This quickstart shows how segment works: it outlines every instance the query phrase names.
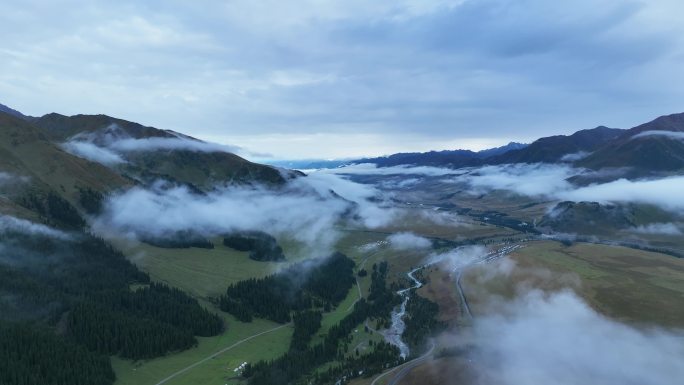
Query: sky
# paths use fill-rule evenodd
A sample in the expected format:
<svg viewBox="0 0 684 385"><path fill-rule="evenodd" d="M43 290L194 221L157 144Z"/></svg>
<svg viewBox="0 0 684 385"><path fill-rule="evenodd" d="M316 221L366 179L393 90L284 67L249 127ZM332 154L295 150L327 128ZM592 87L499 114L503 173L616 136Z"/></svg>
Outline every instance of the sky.
<svg viewBox="0 0 684 385"><path fill-rule="evenodd" d="M396 152L466 148L476 150L516 141L528 142L542 136L564 134L601 125L625 129L664 114L684 112L684 4L679 0L577 0L565 3L545 0L304 0L284 2L276 0L186 1L63 1L3 0L0 24L0 102L32 116L55 112L68 115L101 113L165 129L170 129L222 144L237 146L278 159L324 159L382 155Z"/></svg>

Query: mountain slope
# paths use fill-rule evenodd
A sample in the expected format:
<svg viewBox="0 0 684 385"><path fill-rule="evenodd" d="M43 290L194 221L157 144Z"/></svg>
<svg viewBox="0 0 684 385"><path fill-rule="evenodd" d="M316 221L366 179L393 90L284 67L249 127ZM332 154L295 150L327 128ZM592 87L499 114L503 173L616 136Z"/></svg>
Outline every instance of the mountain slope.
<svg viewBox="0 0 684 385"><path fill-rule="evenodd" d="M160 178L190 184L203 189L210 189L218 183L254 183L281 184L286 180L281 171L272 167L251 162L221 148L205 150L202 146L213 146L197 139L168 130L163 130L103 115L82 115L68 116L52 113L36 119L35 124L43 129L50 139L60 142L72 140L91 143L104 148L123 141L135 148L119 153L126 162L115 167L119 172L139 180L147 182Z"/></svg>
<svg viewBox="0 0 684 385"><path fill-rule="evenodd" d="M579 157L583 153L588 153L593 151L612 140L618 137L624 130L600 126L593 129L582 130L568 136L562 135L540 138L525 148L508 152L504 154L487 159L487 163L493 164L516 163L537 163L541 162L550 163L561 161L564 157L575 153Z"/></svg>
<svg viewBox="0 0 684 385"><path fill-rule="evenodd" d="M69 204L77 207L84 189L97 194L105 194L116 189L131 185L130 181L106 167L75 156L66 152L49 140L40 129L26 121L15 116L0 112L0 172L5 174L6 183L0 183L0 195L3 199L0 205L2 212L20 215L24 217L33 216L50 219L48 201L52 202L54 207L68 208Z"/></svg>
<svg viewBox="0 0 684 385"><path fill-rule="evenodd" d="M635 169L643 175L655 172L670 172L684 169L684 134L679 139L666 133L684 133L684 113L680 113L661 117L628 130L612 141L578 163L581 166L596 169L611 167L629 167Z"/></svg>
<svg viewBox="0 0 684 385"><path fill-rule="evenodd" d="M359 159L348 163L372 163L382 167L388 167L400 165L409 165L432 166L457 168L462 167L473 166L481 164L483 159L521 149L527 146L524 144L512 142L504 146L485 150L477 152L466 150L454 150L434 151L419 153L399 153L383 157Z"/></svg>
<svg viewBox="0 0 684 385"><path fill-rule="evenodd" d="M618 137L625 131L601 126L593 129L582 130L570 135L560 135L541 138L528 145L512 142L505 146L476 152L468 150L440 151L434 151L423 153L399 153L384 157L360 159L351 163L373 163L381 167L385 167L401 165L415 165L458 168L490 164L525 163L552 163L562 161L575 161L585 156Z"/></svg>
<svg viewBox="0 0 684 385"><path fill-rule="evenodd" d="M2 104L0 104L0 112L4 113L23 119L27 119L30 118L26 116L20 112Z"/></svg>

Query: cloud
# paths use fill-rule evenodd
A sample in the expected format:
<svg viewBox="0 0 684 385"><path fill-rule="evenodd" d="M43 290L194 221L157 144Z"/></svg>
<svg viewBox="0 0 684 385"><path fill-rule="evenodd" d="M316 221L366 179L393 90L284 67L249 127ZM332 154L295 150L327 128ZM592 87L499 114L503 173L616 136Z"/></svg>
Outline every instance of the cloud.
<svg viewBox="0 0 684 385"><path fill-rule="evenodd" d="M548 133L565 133L603 123L623 128L680 108L684 78L680 72L683 28L675 16L682 13L682 3L672 0L650 2L635 0L573 1L551 8L546 0L520 0L513 4L505 0L425 1L304 1L295 5L276 1L211 1L200 4L156 1L153 5L127 0L115 2L91 1L86 8L74 0L49 5L42 1L6 0L0 18L0 34L6 38L0 50L0 91L11 105L34 116L57 110L69 115L79 113L104 113L179 131L192 131L193 136L244 145L233 140L246 132L261 140L260 150L301 155L305 150L325 158L341 147L337 135L375 134L378 139L370 143L346 143L361 145L370 156L394 152L420 140L429 150L448 145L444 141L477 139L526 140ZM66 7L72 12L57 19L53 16Z"/></svg>
<svg viewBox="0 0 684 385"><path fill-rule="evenodd" d="M371 186L355 183L335 175L315 173L311 175L290 180L284 187L276 188L261 186L218 186L206 195L198 195L184 187L173 186L161 181L150 188L136 187L108 198L103 215L95 219L93 226L100 232L112 231L133 236L168 236L178 231L187 230L210 236L241 230L257 230L292 238L305 244L311 253L328 253L340 235L338 225L343 224L373 228L387 225L397 218L401 213L384 203L378 191Z"/></svg>
<svg viewBox="0 0 684 385"><path fill-rule="evenodd" d="M456 270L473 264L482 260L488 253L488 251L486 247L479 245L475 245L471 246L465 246L450 250L443 253L434 253L429 256L427 264L429 265L439 263L444 263L450 271Z"/></svg>
<svg viewBox="0 0 684 385"><path fill-rule="evenodd" d="M475 195L492 190L505 190L528 196L553 196L558 193L572 189L572 185L565 179L582 173L582 170L575 169L567 165L560 165L540 163L536 164L509 164L476 168L461 176L454 178L454 181L468 183Z"/></svg>
<svg viewBox="0 0 684 385"><path fill-rule="evenodd" d="M455 175L463 172L452 169L426 166L408 166L377 167L377 165L368 163L350 165L331 169L325 169L318 171L324 173L358 175L415 175L436 176Z"/></svg>
<svg viewBox="0 0 684 385"><path fill-rule="evenodd" d="M88 160L110 166L125 163L126 161L119 154L104 147L100 147L93 143L82 141L70 141L62 144L62 148L69 153Z"/></svg>
<svg viewBox="0 0 684 385"><path fill-rule="evenodd" d="M650 223L652 224L638 226L631 229L631 231L641 234L660 235L682 235L683 233L679 226L678 226L673 223Z"/></svg>
<svg viewBox="0 0 684 385"><path fill-rule="evenodd" d="M387 239L391 248L398 250L425 249L431 247L432 243L429 239L422 237L410 232L403 232L390 235Z"/></svg>
<svg viewBox="0 0 684 385"><path fill-rule="evenodd" d="M684 177L680 176L650 180L640 180L632 181L624 179L620 179L609 183L593 185L572 190L563 191L556 194L559 199L577 201L620 202L629 202L651 204L670 210L679 211L684 210L684 196L679 192L684 190Z"/></svg>
<svg viewBox="0 0 684 385"><path fill-rule="evenodd" d="M349 209L349 204L343 200L295 190L276 191L257 187L234 187L219 189L205 195L196 195L184 187L167 187L160 184L151 189L134 188L109 199L101 216L97 218L94 227L99 231L113 230L139 236L167 236L181 230L193 231L206 235L218 235L233 231L248 230L266 231L275 235L285 235L305 243L313 249L329 251L339 235L335 230L335 225L345 211Z"/></svg>
<svg viewBox="0 0 684 385"><path fill-rule="evenodd" d="M268 154L254 154L236 146L225 145L198 140L184 135L171 132L176 137L156 137L134 138L116 124L112 124L94 132L84 132L77 134L61 145L64 150L77 156L109 166L126 163L126 154L132 152L147 152L163 150L170 151L185 151L210 153L215 152L221 152L257 155L267 158Z"/></svg>
<svg viewBox="0 0 684 385"><path fill-rule="evenodd" d="M0 171L0 186L5 185L7 185L19 183L24 183L29 182L30 178L26 176L19 176L11 173Z"/></svg>
<svg viewBox="0 0 684 385"><path fill-rule="evenodd" d="M684 191L684 177L676 176L657 179L630 180L620 179L610 182L578 187L567 181L571 177L581 175L589 176L594 175L604 175L601 171L595 172L582 169L573 168L568 165L550 164L508 164L470 169L467 173L451 179L455 182L468 184L472 194L480 194L495 190L503 190L530 197L540 197L548 199L573 201L577 202L586 201L604 203L634 203L651 204L667 210L681 212L684 208L684 198L678 191Z"/></svg>
<svg viewBox="0 0 684 385"><path fill-rule="evenodd" d="M170 150L180 150L196 152L223 152L236 153L243 150L236 146L224 145L185 138L178 137L174 138L151 137L149 138L129 138L113 141L107 146L115 151L124 152Z"/></svg>
<svg viewBox="0 0 684 385"><path fill-rule="evenodd" d="M684 132L672 131L653 130L649 131L645 131L633 136L631 139L636 139L645 137L658 136L662 136L677 140L684 140Z"/></svg>
<svg viewBox="0 0 684 385"><path fill-rule="evenodd" d="M47 226L11 216L5 215L0 215L0 233L11 231L33 234L38 234L63 239L69 238L69 235L61 231L51 228Z"/></svg>
<svg viewBox="0 0 684 385"><path fill-rule="evenodd" d="M591 153L584 151L580 151L580 152L563 155L560 160L564 162L572 162L580 160L587 157Z"/></svg>
<svg viewBox="0 0 684 385"><path fill-rule="evenodd" d="M474 324L474 359L481 368L482 374L488 383L504 385L533 384L585 384L622 385L626 384L673 385L684 376L684 366L680 365L684 357L684 335L680 332L673 332L657 329L638 329L607 318L597 313L573 293L567 290L548 294L532 290L505 304L499 303L497 310L483 317L476 317Z"/></svg>

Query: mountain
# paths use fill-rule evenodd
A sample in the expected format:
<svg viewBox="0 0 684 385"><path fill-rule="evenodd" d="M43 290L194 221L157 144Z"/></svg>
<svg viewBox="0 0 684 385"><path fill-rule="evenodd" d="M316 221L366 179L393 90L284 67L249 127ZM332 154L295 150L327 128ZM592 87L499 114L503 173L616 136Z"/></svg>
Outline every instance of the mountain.
<svg viewBox="0 0 684 385"><path fill-rule="evenodd" d="M211 189L218 183L251 183L282 184L286 179L295 175L273 167L250 162L230 152L230 148L222 148L170 130L163 130L104 115L82 115L68 116L52 113L36 119L33 123L42 129L51 140L62 143L67 142L78 145L95 145L97 150L107 151L113 156L121 157L122 161L112 167L121 173L143 182L150 182L156 179L164 179L192 185L201 189ZM124 143L128 149L112 152L110 147Z"/></svg>
<svg viewBox="0 0 684 385"><path fill-rule="evenodd" d="M573 162L582 158L621 135L625 130L611 128L600 126L593 129L582 130L570 135L560 135L541 138L528 145L512 142L504 146L475 152L468 150L436 151L421 153L399 153L384 157L359 159L351 163L373 163L381 167L387 167L401 165L414 165L456 168L476 166L488 164L523 163L534 163Z"/></svg>
<svg viewBox="0 0 684 385"><path fill-rule="evenodd" d="M454 150L434 151L419 153L399 153L383 157L358 159L350 162L355 164L366 163L371 163L375 164L379 167L388 167L400 165L411 165L428 166L456 168L480 165L486 159L492 156L504 154L508 152L525 148L528 145L512 142L504 146L499 147L476 152L468 150Z"/></svg>
<svg viewBox="0 0 684 385"><path fill-rule="evenodd" d="M0 112L4 113L23 119L27 119L29 118L20 112L2 104L0 104Z"/></svg>
<svg viewBox="0 0 684 385"><path fill-rule="evenodd" d="M640 125L628 130L587 157L578 162L578 165L593 169L627 167L632 168L637 174L642 176L657 172L671 172L684 169L684 113L660 117L650 122Z"/></svg>
<svg viewBox="0 0 684 385"><path fill-rule="evenodd" d="M541 138L524 148L507 152L503 154L487 159L487 163L492 164L519 163L537 163L541 162L550 163L561 161L572 161L586 155L616 138L625 131L623 130L600 126L593 129L582 130L568 136L562 135Z"/></svg>
<svg viewBox="0 0 684 385"><path fill-rule="evenodd" d="M0 111L0 171L5 177L8 183L0 183L2 202L0 206L5 213L13 213L23 216L36 216L60 224L73 220L78 222L73 211L73 206L79 206L84 190L99 195L133 184L128 179L100 164L86 160L68 153L49 140L42 130L25 120ZM67 219L60 217L60 210L69 211Z"/></svg>

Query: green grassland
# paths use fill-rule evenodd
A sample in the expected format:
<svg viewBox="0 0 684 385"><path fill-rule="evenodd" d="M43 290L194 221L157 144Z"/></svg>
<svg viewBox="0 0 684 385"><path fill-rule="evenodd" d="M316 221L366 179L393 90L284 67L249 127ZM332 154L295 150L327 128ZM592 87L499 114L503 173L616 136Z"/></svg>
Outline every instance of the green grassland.
<svg viewBox="0 0 684 385"><path fill-rule="evenodd" d="M223 246L220 238L212 239L215 249L203 249L199 248L177 249L161 248L142 243L118 240L113 241L139 268L149 273L154 280L182 289L195 297L207 299L222 294L230 284L249 278L266 276L275 272L300 259L296 243L292 242L284 242L283 246L288 262L265 262L252 260L248 256L249 252L242 252Z"/></svg>
<svg viewBox="0 0 684 385"><path fill-rule="evenodd" d="M547 290L557 290L569 286L582 297L595 309L603 314L626 322L652 324L663 326L684 327L684 278L684 260L667 255L622 247L582 243L567 246L551 241L531 242L510 256L518 265L506 279L502 277L484 282L479 280L484 268L470 269L463 278L464 288L475 313L483 311L487 295L495 294L511 298L522 284Z"/></svg>
<svg viewBox="0 0 684 385"><path fill-rule="evenodd" d="M224 333L215 337L204 338L200 337L198 346L186 351L146 361L134 362L113 357L112 361L117 377L116 385L154 385L173 374L249 337L275 328L279 325L269 321L256 319L250 323L241 323L228 314L222 313L227 323L228 327ZM209 385L231 383L227 380L234 376L233 369L243 362L252 362L262 359L274 358L284 353L289 345L292 332L292 328L288 325L282 328L254 338L236 346L212 359L208 360L177 376L165 383L170 385L191 384L204 384Z"/></svg>

